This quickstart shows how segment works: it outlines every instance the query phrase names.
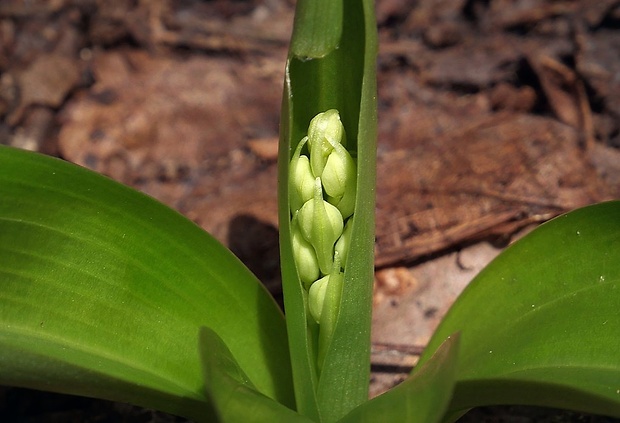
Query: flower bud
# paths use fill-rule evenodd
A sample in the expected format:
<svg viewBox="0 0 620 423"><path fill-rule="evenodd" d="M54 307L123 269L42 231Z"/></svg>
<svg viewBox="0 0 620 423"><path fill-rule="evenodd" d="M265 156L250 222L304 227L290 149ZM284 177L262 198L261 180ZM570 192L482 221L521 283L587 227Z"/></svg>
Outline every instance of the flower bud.
<svg viewBox="0 0 620 423"><path fill-rule="evenodd" d="M320 279L315 282L310 286L308 294L308 306L310 314L314 320L318 323L320 322L326 292L330 276L328 275Z"/></svg>
<svg viewBox="0 0 620 423"><path fill-rule="evenodd" d="M308 130L308 140L310 152L310 159L312 171L315 177L321 177L328 158L335 146L339 144L346 145L346 140L344 127L341 122L338 111L333 108L322 113L317 114L310 122Z"/></svg>
<svg viewBox="0 0 620 423"><path fill-rule="evenodd" d="M353 217L347 221L344 228L343 233L336 243L335 246L335 253L339 255L342 264L342 268L345 268L346 266L348 255L351 244L351 238L353 222Z"/></svg>
<svg viewBox="0 0 620 423"><path fill-rule="evenodd" d="M335 145L333 150L329 155L321 178L326 194L330 197L328 201L337 207L345 219L354 213L357 182L357 175L356 164L347 150L340 145Z"/></svg>
<svg viewBox="0 0 620 423"><path fill-rule="evenodd" d="M314 249L310 243L303 237L298 224L298 211L294 216L291 225L291 239L293 255L299 276L305 288L307 289L320 277L318 260Z"/></svg>
<svg viewBox="0 0 620 423"><path fill-rule="evenodd" d="M328 197L327 201L338 209L343 217L345 219L353 214L355 209L355 190L347 190L344 196L340 198Z"/></svg>
<svg viewBox="0 0 620 423"><path fill-rule="evenodd" d="M343 279L343 274L340 270L341 264L340 260L336 254L331 273L314 282L310 287L308 295L308 304L310 313L317 323L321 324L331 322L335 323L335 318L337 314L339 307L341 292L341 287ZM328 316L331 316L328 320Z"/></svg>
<svg viewBox="0 0 620 423"><path fill-rule="evenodd" d="M330 272L333 264L334 244L341 235L343 230L344 225L342 215L336 207L323 200L321 180L318 176L315 181L315 189L313 198L305 203L298 212L298 222L301 232L306 240L313 246L316 253L320 270L324 275Z"/></svg>
<svg viewBox="0 0 620 423"><path fill-rule="evenodd" d="M299 143L291 160L289 167L289 198L292 214L298 211L304 203L313 197L314 193L314 178L310 166L310 162L307 156L300 154L309 137L304 137Z"/></svg>
<svg viewBox="0 0 620 423"><path fill-rule="evenodd" d="M348 151L338 143L329 155L326 162L321 178L326 194L332 197L342 197L345 193L346 189L354 189L356 184L356 166L354 161Z"/></svg>

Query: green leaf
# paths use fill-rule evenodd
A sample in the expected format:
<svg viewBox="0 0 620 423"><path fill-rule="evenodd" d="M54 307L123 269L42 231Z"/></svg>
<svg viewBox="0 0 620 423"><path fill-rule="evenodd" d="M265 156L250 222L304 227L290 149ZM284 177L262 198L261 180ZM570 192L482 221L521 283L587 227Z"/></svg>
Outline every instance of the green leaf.
<svg viewBox="0 0 620 423"><path fill-rule="evenodd" d="M203 371L207 395L211 398L215 406L218 421L225 423L254 422L309 423L313 421L258 392L246 374L239 365L220 337L211 329L203 327L200 332L200 352L203 362ZM200 421L209 422L214 420L208 418Z"/></svg>
<svg viewBox="0 0 620 423"><path fill-rule="evenodd" d="M416 367L415 371L407 380L383 394L363 404L355 409L344 418L340 420L341 423L386 422L433 423L441 421L446 409L449 404L455 380L459 335L455 334L446 340L429 360L422 366Z"/></svg>
<svg viewBox="0 0 620 423"><path fill-rule="evenodd" d="M207 411L197 343L199 328L206 325L217 330L259 391L288 405L293 405L291 377L284 319L270 295L241 262L213 238L187 219L153 199L90 171L57 159L0 146L0 383L126 401L193 417Z"/></svg>
<svg viewBox="0 0 620 423"><path fill-rule="evenodd" d="M434 335L421 361L425 361L446 336L457 331L462 333L456 389L450 409L457 411L480 405L503 404L522 404L557 407L620 417L620 202L609 202L580 209L557 218L543 225L510 247L480 273L457 300Z"/></svg>
<svg viewBox="0 0 620 423"><path fill-rule="evenodd" d="M299 412L314 419L329 422L336 421L358 405L367 400L370 368L370 335L373 268L375 188L376 122L376 74L375 65L377 46L373 1L340 0L328 7L342 7L341 21L342 33L336 48L326 49L320 46L329 44L308 34L313 31L298 29L300 25L319 25L319 19L331 22L335 17L300 12L312 7L309 0L298 8L292 42L286 70L281 123L279 166L279 209L281 260L286 313L297 405ZM295 269L291 247L288 178L289 162L297 145L306 134L309 122L316 114L333 108L338 110L347 135L347 148L356 159L358 167L355 218L351 236L351 250L348 257L339 317L332 342L326 356L320 381L317 370L316 325L307 327L308 318L305 306L305 292ZM312 55L317 58L309 60L307 50L300 50L296 46L316 43L321 54Z"/></svg>
<svg viewBox="0 0 620 423"><path fill-rule="evenodd" d="M294 26L290 49L292 54L303 59L319 58L323 57L338 47L342 33L343 6L342 1L326 0L299 0L296 6Z"/></svg>

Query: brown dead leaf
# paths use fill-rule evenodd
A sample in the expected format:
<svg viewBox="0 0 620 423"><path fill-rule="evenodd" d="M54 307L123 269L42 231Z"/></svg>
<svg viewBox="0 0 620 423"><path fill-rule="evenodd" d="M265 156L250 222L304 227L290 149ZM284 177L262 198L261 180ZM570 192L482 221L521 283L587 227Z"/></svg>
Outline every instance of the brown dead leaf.
<svg viewBox="0 0 620 423"><path fill-rule="evenodd" d="M613 138L609 140L612 144L620 145L620 77L620 44L617 30L602 29L592 33L581 29L576 36L579 49L576 56L576 68L595 93L597 101L602 102L602 111L613 115L614 127L610 132Z"/></svg>
<svg viewBox="0 0 620 423"><path fill-rule="evenodd" d="M253 139L248 141L248 146L251 152L260 159L269 162L276 162L278 155L278 138L274 137L270 138Z"/></svg>
<svg viewBox="0 0 620 423"><path fill-rule="evenodd" d="M481 119L478 124L461 133L455 131L437 139L423 139L406 149L391 150L379 155L378 168L376 265L381 266L408 260L484 236L517 228L533 221L545 220L564 211L604 199L610 196L584 157L578 145L578 133L572 128L549 119L520 114L505 114L499 116Z"/></svg>
<svg viewBox="0 0 620 423"><path fill-rule="evenodd" d="M170 175L169 169L181 168L218 167L218 162L228 160L228 155L243 146L247 138L277 133L277 106L280 95L261 82L274 83L280 75L257 75L250 66L242 73L237 72L239 64L227 59L195 56L185 59L179 57L151 55L143 51L127 50L95 54L92 71L97 81L89 91L71 101L64 111L64 122L59 137L60 150L67 159L112 176L126 183L157 179L163 174ZM167 162L166 169L161 169L163 157ZM235 113L240 107L244 113ZM258 87L247 91L248 86Z"/></svg>
<svg viewBox="0 0 620 423"><path fill-rule="evenodd" d="M532 67L536 73L551 108L559 120L579 130L585 138L585 145L591 147L594 141L594 133L592 121L592 115L584 85L575 72L571 69L557 60L547 55L531 55L529 60Z"/></svg>
<svg viewBox="0 0 620 423"><path fill-rule="evenodd" d="M572 1L555 1L551 2L536 0L526 1L496 0L491 3L490 18L495 26L499 28L508 28L525 25L532 25L541 21L563 15L566 15L574 12L578 5Z"/></svg>
<svg viewBox="0 0 620 423"><path fill-rule="evenodd" d="M457 45L420 56L413 64L421 69L420 78L428 84L440 86L472 87L479 88L487 87L504 80L509 79L523 54L515 46L510 38L500 34L490 37L470 37L465 39Z"/></svg>
<svg viewBox="0 0 620 423"><path fill-rule="evenodd" d="M20 100L18 106L7 118L7 122L11 125L16 124L21 118L26 108L32 105L38 105L56 108L60 106L67 95L78 83L80 79L80 70L77 61L57 54L48 54L40 57L30 65L28 69L20 73L17 78L20 95Z"/></svg>

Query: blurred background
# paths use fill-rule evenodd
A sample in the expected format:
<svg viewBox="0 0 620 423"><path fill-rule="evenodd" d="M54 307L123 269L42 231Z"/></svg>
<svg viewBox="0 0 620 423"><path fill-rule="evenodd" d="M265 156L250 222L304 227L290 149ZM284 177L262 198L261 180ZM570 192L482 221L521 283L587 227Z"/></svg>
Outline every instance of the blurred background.
<svg viewBox="0 0 620 423"><path fill-rule="evenodd" d="M620 0L377 0L380 47L378 60L379 120L375 310L373 320L373 396L404 379L445 311L475 274L513 240L540 223L572 208L620 197ZM277 236L276 162L282 81L294 10L294 0L1 0L0 5L0 143L53 155L100 172L157 198L187 216L223 242L253 270L277 298L281 296ZM96 421L182 421L171 417L126 406L0 387L0 420L9 422ZM468 421L613 421L601 418L529 408L506 407L478 410Z"/></svg>

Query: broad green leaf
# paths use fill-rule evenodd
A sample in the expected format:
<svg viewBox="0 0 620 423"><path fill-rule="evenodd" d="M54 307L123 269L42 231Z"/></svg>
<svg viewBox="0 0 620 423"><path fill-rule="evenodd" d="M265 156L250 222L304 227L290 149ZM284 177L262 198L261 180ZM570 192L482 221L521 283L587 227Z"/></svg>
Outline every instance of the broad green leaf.
<svg viewBox="0 0 620 423"><path fill-rule="evenodd" d="M558 407L620 417L620 202L610 202L583 208L559 217L543 225L510 247L479 274L458 299L439 327L421 360L425 361L445 337L456 331L461 331L461 348L459 354L457 383L451 409L457 411L480 405L503 404L523 404Z"/></svg>
<svg viewBox="0 0 620 423"><path fill-rule="evenodd" d="M344 418L339 423L388 422L429 423L440 422L449 404L453 389L459 340L459 335L455 334L446 340L429 360L422 366L416 367L415 371L407 380L383 394L363 404L355 409Z"/></svg>
<svg viewBox="0 0 620 423"><path fill-rule="evenodd" d="M202 327L200 334L200 352L203 362L203 371L207 395L211 398L216 407L217 420L222 423L253 422L311 423L311 420L297 413L278 402L259 393L246 374L241 368L222 340L212 329ZM212 422L212 419L206 418L203 422Z"/></svg>
<svg viewBox="0 0 620 423"><path fill-rule="evenodd" d="M299 55L295 45L324 44L323 37L314 38L309 31L296 30L300 26L317 19L317 15L305 11L313 8L307 4L298 6L290 54L287 62L282 110L279 165L279 204L281 261L288 332L298 410L303 414L327 422L336 421L367 399L370 368L370 334L373 270L376 132L376 76L375 65L377 46L373 1L367 0L342 0L333 2L330 8L342 7L342 34L335 48L321 53L319 58L307 59L308 54ZM331 346L328 350L319 381L316 365L316 327L307 328L308 318L304 300L305 293L296 271L291 250L288 188L288 164L297 145L305 135L310 121L316 114L333 108L339 111L347 136L347 147L357 159L358 169L355 220L352 230L351 249L347 262L340 313ZM312 3L312 0L303 1L299 3Z"/></svg>
<svg viewBox="0 0 620 423"><path fill-rule="evenodd" d="M227 250L193 223L155 200L95 173L60 160L6 147L0 147L0 383L127 401L193 417L206 411L198 347L199 327L208 326L218 331L250 379L260 392L291 406L293 402L284 318L273 300L252 274Z"/></svg>

